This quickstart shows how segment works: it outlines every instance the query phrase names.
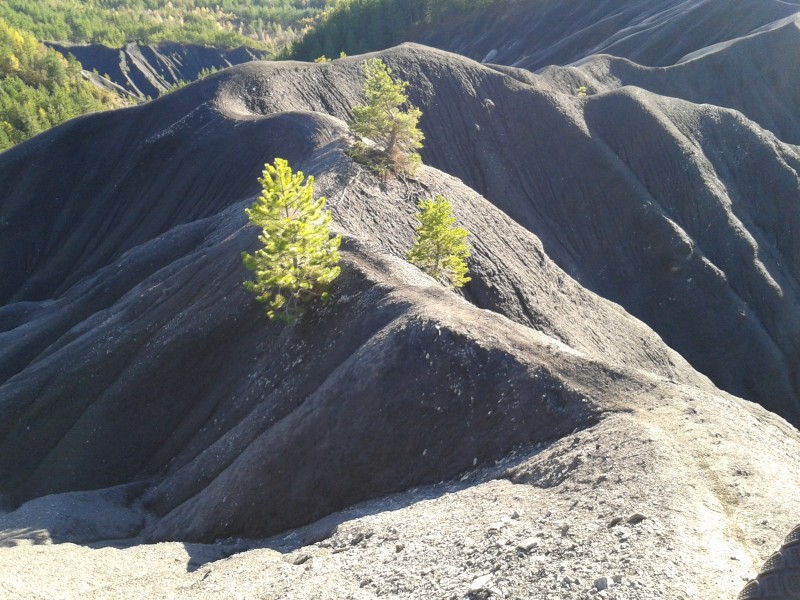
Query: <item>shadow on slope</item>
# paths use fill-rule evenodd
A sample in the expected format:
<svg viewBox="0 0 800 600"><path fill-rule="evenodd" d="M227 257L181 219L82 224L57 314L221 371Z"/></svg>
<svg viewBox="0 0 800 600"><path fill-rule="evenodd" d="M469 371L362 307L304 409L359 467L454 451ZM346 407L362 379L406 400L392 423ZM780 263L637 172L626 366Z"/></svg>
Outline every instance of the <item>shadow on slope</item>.
<svg viewBox="0 0 800 600"><path fill-rule="evenodd" d="M794 67L800 58L800 25L794 16L767 30L698 52L676 65L665 68L644 67L625 59L604 55L590 57L571 67L548 67L541 72L541 78L558 90L572 92L585 85L591 94L609 91L625 86L636 86L657 94L679 98L696 103L710 104L737 110L784 141L794 144L800 143L800 126L796 108L800 102L800 85Z"/></svg>
<svg viewBox="0 0 800 600"><path fill-rule="evenodd" d="M742 0L735 2L716 0L697 2L690 0L670 0L655 2L636 0L599 0L588 4L555 0L529 0L521 2L510 2L482 11L476 11L452 22L439 25L435 31L420 32L413 40L480 60L535 70L554 64L565 65L595 54L604 53L626 58L645 65L662 66L676 63L684 56L705 47L745 35L773 22L799 12L800 7L797 3L777 0Z"/></svg>
<svg viewBox="0 0 800 600"><path fill-rule="evenodd" d="M598 410L550 353L585 360L554 340L476 308L440 288L411 266L351 240L345 249L346 273L338 287L338 301L293 330L268 323L242 286L241 250L252 249L257 231L246 226L243 210L250 178L228 174L240 187L223 178L227 162L218 163L219 144L226 137L243 157L247 148L265 153L320 148L295 162L318 168L324 177L350 179L357 169L328 140L343 133L342 124L327 117L296 113L240 122L226 121L205 107L192 107L188 119L169 112L185 108L186 98L178 95L158 114L139 109L76 122L7 154L5 176L15 181L5 201L11 216L18 215L17 236L33 244L53 244L45 259L20 269L11 253L5 283L15 297L33 293L50 298L9 301L3 308L7 378L2 386L2 487L16 502L58 492L99 488L155 477L160 482L146 494L145 505L160 517L148 534L151 538L208 540L235 534L266 535L313 519L364 498L446 478L476 463L500 456L517 444L555 437L596 420ZM143 139L125 162L110 143L100 161L122 161L117 171L95 170L70 189L55 177L16 168L44 147L67 156L87 142L74 131L83 124L102 128L92 141L118 140L120 128ZM370 174L353 184L360 194L333 202L338 220L360 235L376 224L367 204L370 198L394 207L373 236L395 252L410 235L413 200L394 197ZM633 363L706 384L642 325L596 297L586 296L601 312L637 331L657 349L657 362L642 348L629 355ZM169 144L179 176L145 177L140 165L164 155L151 156L152 145ZM71 193L56 221L22 220L32 204L58 200ZM564 278L536 247L536 239L523 232L548 275ZM437 189L457 188L474 203L486 202L452 181ZM139 177L137 187L109 184L109 172L115 180ZM199 175L211 182L200 199L194 192ZM132 125L149 117L156 121L148 131ZM31 194L25 184L49 188L50 194ZM392 212L400 212L397 227L408 231L393 234ZM522 262L515 276L531 279ZM521 311L525 294L509 301ZM127 210L133 196L143 204ZM432 171L425 178L432 182L442 177Z"/></svg>
<svg viewBox="0 0 800 600"><path fill-rule="evenodd" d="M8 371L0 388L0 482L15 502L56 492L96 488L153 478L144 505L157 516L147 539L212 540L233 535L264 536L316 519L357 501L453 476L475 464L502 456L516 445L552 439L590 424L616 405L617 389L645 387L643 370L708 390L713 388L639 320L584 289L549 259L565 265L579 280L647 316L692 357L712 333L721 339L741 324L741 345L712 349L709 370L721 380L792 412L793 387L766 327L785 327L785 345L794 326L791 239L775 252L788 266L753 251L750 222L766 228L791 221L754 217L752 206L722 190L756 183L746 174L731 176L728 149L743 141L783 178L772 184L790 200L797 192L788 162L796 153L730 112L624 91L583 102L551 93L454 56L407 45L383 55L400 76L414 81L415 101L424 106L428 161L446 167L507 211L514 222L471 190L435 170L423 169L415 182L382 183L341 156L345 124L320 112L346 117L361 88L360 58L325 64L252 64L233 69L146 106L74 121L1 155L0 164L4 233L0 238L3 261L2 362ZM252 199L260 166L278 154L316 176L348 241L336 300L291 330L268 323L244 289L240 253L256 243L242 210ZM504 312L516 322L468 304L401 260L410 242L415 199L440 192L454 197L461 219L474 233L473 283L466 293L477 305ZM679 197L688 204L669 204L664 175L684 166L689 126L705 119L723 124L696 161L689 161ZM695 188L708 198L699 208L719 211L728 225L706 239L689 227ZM626 118L650 132L654 156L640 164L628 153L642 150L620 133ZM740 274L721 271L730 256L745 262ZM785 305L764 273L784 285ZM713 313L721 332L705 323ZM777 356L771 371L756 372Z"/></svg>
<svg viewBox="0 0 800 600"><path fill-rule="evenodd" d="M797 360L800 334L797 312L798 243L792 233L799 217L798 151L732 111L708 105L697 105L628 88L585 99L555 92L547 83L520 71L508 75L443 52L407 45L380 54L401 78L411 81L411 100L423 109L422 125L428 141L422 157L429 164L459 178L541 239L548 256L583 285L619 304L654 328L669 344L725 390L757 401L793 420L798 416ZM231 71L220 85L219 104L234 119L299 109L328 112L346 120L361 94L360 56L323 65L292 63L249 65Z"/></svg>

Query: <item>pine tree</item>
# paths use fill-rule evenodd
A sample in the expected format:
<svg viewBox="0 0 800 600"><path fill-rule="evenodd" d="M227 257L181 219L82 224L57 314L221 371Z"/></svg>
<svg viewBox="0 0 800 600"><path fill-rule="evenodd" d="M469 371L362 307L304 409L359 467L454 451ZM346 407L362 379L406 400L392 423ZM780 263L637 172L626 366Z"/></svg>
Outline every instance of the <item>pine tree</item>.
<svg viewBox="0 0 800 600"><path fill-rule="evenodd" d="M341 236L331 237L330 227L331 215L324 210L325 198L314 199L312 175L304 185L304 174L300 171L293 173L286 160L276 158L273 165L266 164L260 182L263 188L262 193L252 207L245 210L251 222L263 228L259 240L264 246L253 254L242 253L244 266L255 272L255 281L245 281L245 287L256 294L257 300L268 304L267 314L270 318L292 323L304 313L310 303L316 299L328 300L330 285L340 273L338 248L341 241Z"/></svg>
<svg viewBox="0 0 800 600"><path fill-rule="evenodd" d="M385 168L398 173L411 173L420 162L420 155L415 151L422 147L423 133L416 127L422 112L411 105L405 112L401 107L407 103L408 98L405 92L408 82L391 78L392 71L378 58L365 61L363 67L366 78L364 86L364 93L367 104L353 107L354 118L351 124L351 129L356 135L373 140L383 156Z"/></svg>
<svg viewBox="0 0 800 600"><path fill-rule="evenodd" d="M451 288L461 287L468 282L466 258L470 255L466 240L469 234L467 230L454 226L456 219L452 215L451 202L439 194L436 199L421 200L418 205L419 209L417 216L420 224L416 229L416 242L407 255L407 259L432 277Z"/></svg>

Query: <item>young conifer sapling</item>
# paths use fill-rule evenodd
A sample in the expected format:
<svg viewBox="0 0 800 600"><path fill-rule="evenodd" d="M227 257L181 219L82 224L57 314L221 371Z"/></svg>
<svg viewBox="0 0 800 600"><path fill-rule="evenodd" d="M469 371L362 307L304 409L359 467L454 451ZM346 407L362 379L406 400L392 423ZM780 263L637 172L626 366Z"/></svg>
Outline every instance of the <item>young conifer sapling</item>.
<svg viewBox="0 0 800 600"><path fill-rule="evenodd" d="M417 150L421 148L424 135L417 125L422 113L419 109L409 105L407 109L402 108L407 104L408 97L405 91L410 83L392 77L392 69L386 66L381 59L376 58L367 61L362 65L365 74L364 93L366 104L354 107L351 128L356 135L374 141L376 151L381 155L381 161L369 160L369 150L363 146L357 149L365 162L373 163L379 170L400 173L412 173L421 160Z"/></svg>
<svg viewBox="0 0 800 600"><path fill-rule="evenodd" d="M466 229L454 226L456 220L452 213L452 208L449 200L439 194L436 199L421 200L418 205L417 219L420 223L416 230L416 241L407 255L407 259L435 279L451 288L461 287L470 281L466 260L470 255L466 240L470 233Z"/></svg>
<svg viewBox="0 0 800 600"><path fill-rule="evenodd" d="M332 236L330 229L331 214L324 210L325 198L313 198L313 176L304 183L304 174L300 171L293 173L286 160L277 157L273 165L267 164L259 181L262 185L262 193L253 205L245 210L251 222L262 229L259 240L263 246L253 254L242 252L244 266L254 272L255 280L245 281L245 287L256 294L256 299L266 304L268 318L294 323L315 300L328 301L330 284L340 275L339 254L340 236Z"/></svg>

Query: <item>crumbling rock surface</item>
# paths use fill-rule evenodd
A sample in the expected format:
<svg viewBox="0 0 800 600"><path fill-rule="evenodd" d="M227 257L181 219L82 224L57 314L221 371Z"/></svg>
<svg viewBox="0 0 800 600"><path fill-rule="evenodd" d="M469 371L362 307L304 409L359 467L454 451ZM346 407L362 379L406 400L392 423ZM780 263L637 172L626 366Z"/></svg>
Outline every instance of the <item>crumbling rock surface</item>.
<svg viewBox="0 0 800 600"><path fill-rule="evenodd" d="M583 599L597 595L600 586L608 586L600 597L633 600L733 598L765 557L778 546L798 511L800 436L783 421L756 406L726 395L699 393L692 388L650 377L642 393L629 396L629 382L610 383L608 387L637 402L637 408L611 413L595 425L549 444L519 448L497 463L467 471L462 477L363 503L304 527L267 540L225 539L214 544L160 543L50 544L46 532L34 531L0 542L0 587L12 597L33 598L49 593L64 598L193 598L245 597L315 599L364 598L542 598ZM48 498L52 506L72 506L69 493ZM107 497L97 500L95 515L107 514ZM62 523L76 518L66 508L60 512ZM5 527L12 514L0 518L0 527Z"/></svg>
<svg viewBox="0 0 800 600"><path fill-rule="evenodd" d="M598 0L588 5L557 0L520 0L512 2L500 2L484 10L465 13L462 17L415 34L415 41L460 54L474 59L533 70L552 65L565 65L595 54L610 54L650 66L667 66L677 62L686 55L757 31L800 11L800 5L793 1L769 0L742 0L738 2L723 0L663 0L657 3L646 0Z"/></svg>
<svg viewBox="0 0 800 600"><path fill-rule="evenodd" d="M551 78L491 67L413 44L381 53L424 112L426 164L413 178L384 181L346 157L348 116L361 97L361 56L321 64L251 63L224 71L144 106L76 119L0 155L0 487L7 514L0 518L1 560L26 567L1 568L4 592L24 598L58 584L64 574L40 566L47 542L92 543L93 547L54 546L71 570L69 597L218 597L257 589L267 597L451 597L585 597L592 592L614 598L731 597L791 528L799 509L800 434L782 418L718 388L752 399L796 422L798 417L797 367L798 149L734 111L623 86L585 98L557 91ZM240 283L248 276L239 256L258 242L242 210L254 200L261 166L278 156L316 178L317 192L326 196L343 243L343 270L330 303L316 307L294 329L271 323ZM416 200L438 194L451 197L459 223L471 231L471 283L459 293L445 289L403 259L412 241ZM142 576L120 574L122 565L141 565ZM100 562L94 581L81 566ZM208 562L250 548L259 548L212 565ZM147 547L130 543L184 541Z"/></svg>
<svg viewBox="0 0 800 600"><path fill-rule="evenodd" d="M73 44L49 42L49 46L65 55L72 54L81 64L87 77L97 84L138 99L154 98L178 85L196 80L203 71L217 70L246 62L265 58L265 53L248 48L223 49L190 44L165 43L154 45L143 45L129 42L120 48L112 48L99 44Z"/></svg>
<svg viewBox="0 0 800 600"><path fill-rule="evenodd" d="M660 96L629 86L586 98L554 91L547 81L531 75L515 77L452 55L410 45L383 54L399 76L416 83L411 90L412 101L423 109L422 125L428 142L422 156L426 162L463 180L541 240L549 257L584 286L617 303L652 327L665 341L723 389L759 402L793 420L798 412L797 369L797 243L794 234L798 218L798 151L735 111ZM221 86L219 102L224 113L241 118L299 109L328 112L347 119L352 105L360 101L358 89L360 57L313 67L292 63L241 66Z"/></svg>
<svg viewBox="0 0 800 600"><path fill-rule="evenodd" d="M112 218L137 190L125 184L121 196L88 195L77 236L106 226L105 244L81 265L82 245L70 242L75 224L65 222L64 237L19 288L21 295L67 289L56 301L14 301L5 307L9 378L4 387L3 490L18 501L51 493L122 484L137 478L168 474L144 496L145 505L163 518L150 535L161 538L207 540L228 535L268 535L365 498L454 475L476 462L501 456L517 444L554 438L595 421L601 408L583 389L579 372L588 368L604 376L609 366L590 364L614 349L619 366L650 371L712 390L712 386L645 326L614 305L580 288L545 256L537 239L461 183L425 167L416 182L386 184L346 159L338 146L344 127L332 118L296 113L243 122L244 131L211 114L199 147L218 145L217 137L227 131L264 147L261 157L282 149L318 147L306 161L347 236L345 267L334 302L292 330L268 323L241 285L240 251L252 248L257 231L246 226L242 201L213 214L213 203L187 223L184 211L204 209L185 193L166 191L156 197L181 198L173 207L150 205L150 217L133 222L153 233L151 241L124 250L142 231ZM473 233L475 294L484 307L508 311L517 324L444 291L400 258L410 246L416 198L432 193L449 194ZM162 179L168 186L197 185L195 176L210 170L197 160L191 171ZM572 376L549 371L577 359L576 349L589 354ZM226 191L214 200L223 206L233 189L218 170L215 179ZM102 261L112 261L88 276L80 273ZM197 146L174 144L198 159ZM177 130L175 135L195 136L194 130ZM35 242L35 222L27 237ZM491 230L502 224L503 238ZM57 267L72 264L71 274ZM546 358L553 351L564 359Z"/></svg>

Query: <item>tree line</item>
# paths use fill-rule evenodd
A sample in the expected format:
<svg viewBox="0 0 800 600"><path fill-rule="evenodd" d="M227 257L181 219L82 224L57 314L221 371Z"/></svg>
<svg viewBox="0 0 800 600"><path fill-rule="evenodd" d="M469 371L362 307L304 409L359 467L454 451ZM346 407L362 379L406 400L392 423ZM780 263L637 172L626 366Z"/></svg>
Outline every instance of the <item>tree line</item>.
<svg viewBox="0 0 800 600"><path fill-rule="evenodd" d="M71 57L65 57L61 54L40 44L32 34L13 27L0 17L0 151L5 149L78 115L120 105L121 101L118 97L95 86L82 78L80 62Z"/></svg>
<svg viewBox="0 0 800 600"><path fill-rule="evenodd" d="M435 25L457 19L464 14L489 7L501 0L339 0L331 10L326 11L318 24L292 47L291 57L301 60L312 60L321 56L338 56L342 51L348 54L359 54L391 47L408 40L415 28Z"/></svg>
<svg viewBox="0 0 800 600"><path fill-rule="evenodd" d="M129 41L190 43L219 47L251 46L276 54L288 47L308 30L331 0L36 0L3 0L0 5L0 151L78 115L123 105L123 101L112 93L93 86L81 76L81 64L71 56L66 57L39 43L45 40L100 43L112 47L118 47Z"/></svg>
<svg viewBox="0 0 800 600"><path fill-rule="evenodd" d="M123 102L111 93L95 88L82 78L80 63L40 45L37 40L94 42L116 47L128 41L193 43L219 47L249 45L270 51L276 56L312 60L324 55L337 56L343 51L354 54L390 46L405 41L414 28L443 22L470 11L488 6L499 0L38 0L4 0L0 5L0 83L0 151L77 115L119 105Z"/></svg>
<svg viewBox="0 0 800 600"><path fill-rule="evenodd" d="M167 41L230 48L246 45L264 50L277 52L302 36L326 6L329 0L36 0L4 0L0 5L0 16L13 26L31 32L38 40L97 43L117 48L128 42L157 43Z"/></svg>

